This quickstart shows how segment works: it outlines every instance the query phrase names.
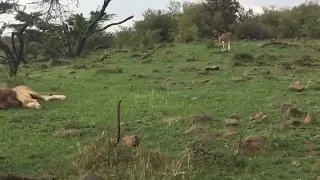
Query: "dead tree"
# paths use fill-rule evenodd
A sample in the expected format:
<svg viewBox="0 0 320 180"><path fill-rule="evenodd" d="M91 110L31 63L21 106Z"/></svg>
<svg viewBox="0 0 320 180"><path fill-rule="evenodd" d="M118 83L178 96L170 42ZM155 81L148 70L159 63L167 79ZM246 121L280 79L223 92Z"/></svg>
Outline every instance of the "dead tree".
<svg viewBox="0 0 320 180"><path fill-rule="evenodd" d="M13 76L15 76L17 73L18 68L21 62L27 63L26 62L24 56L24 44L23 33L25 30L29 25L25 23L21 29L16 32L12 32L11 34L12 52L8 45L6 45L0 38L0 50L1 48L4 52L9 65L10 74L8 75ZM15 36L17 37L20 45L19 46L19 51L16 49L14 41Z"/></svg>
<svg viewBox="0 0 320 180"><path fill-rule="evenodd" d="M100 32L105 30L113 26L122 24L123 23L133 18L134 16L127 17L127 18L121 21L109 24L100 29L94 30L93 30L94 28L97 24L103 17L105 15L106 15L105 11L111 1L112 0L104 0L102 7L98 16L92 23L90 23L85 32L78 40L76 50L76 56L80 56L82 52L86 41L88 37L90 37L92 34Z"/></svg>
<svg viewBox="0 0 320 180"><path fill-rule="evenodd" d="M33 15L22 24L16 25L11 25L12 26L16 26L17 28L16 27L17 30L11 33L11 37L12 51L7 44L6 44L0 39L0 48L4 51L7 61L9 65L9 73L10 77L15 76L16 76L18 69L18 68L21 63L21 62L26 63L24 51L25 49L25 43L23 35L25 31L28 27L33 25L33 21L39 14L36 13L33 17ZM0 37L5 29L10 25L5 24L1 27L1 32ZM19 47L17 51L17 49L14 41L16 36L19 42ZM26 14L22 11L17 12L24 15Z"/></svg>

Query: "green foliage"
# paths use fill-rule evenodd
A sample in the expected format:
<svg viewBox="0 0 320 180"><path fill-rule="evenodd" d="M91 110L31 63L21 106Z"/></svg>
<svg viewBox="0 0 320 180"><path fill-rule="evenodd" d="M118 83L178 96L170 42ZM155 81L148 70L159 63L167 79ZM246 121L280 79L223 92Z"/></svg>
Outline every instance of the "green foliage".
<svg viewBox="0 0 320 180"><path fill-rule="evenodd" d="M269 35L268 34L264 28L264 25L260 22L259 22L258 18L253 18L251 19L247 19L242 22L235 25L233 27L235 30L235 36L240 38L243 39L256 39L260 40L265 38Z"/></svg>
<svg viewBox="0 0 320 180"><path fill-rule="evenodd" d="M184 19L183 19L179 21L179 32L177 36L177 39L181 42L185 42L187 43L193 41L197 41L199 38L199 33L198 26L194 24L189 24L189 22L188 21L184 21ZM182 28L183 27L185 28Z"/></svg>
<svg viewBox="0 0 320 180"><path fill-rule="evenodd" d="M183 42L192 41L198 40L198 38L209 38L212 36L214 23L216 22L205 9L205 7L203 4L195 3L191 3L185 2L183 5L183 13L178 19L178 27L179 33L178 31L179 40Z"/></svg>
<svg viewBox="0 0 320 180"><path fill-rule="evenodd" d="M38 55L42 54L40 53L42 52L38 50L41 50L42 46L40 43L36 42L29 42L26 46L26 50L27 54L31 54L34 60L35 59L39 56Z"/></svg>
<svg viewBox="0 0 320 180"><path fill-rule="evenodd" d="M199 41L201 39L216 39L223 32L229 30L235 34L236 38L241 39L256 39L260 40L272 37L292 38L304 36L312 38L318 38L320 33L319 19L320 8L319 4L312 2L304 3L291 9L289 8L276 9L275 7L264 8L264 14L254 14L251 9L245 11L238 1L234 0L218 0L220 1L207 0L206 3L195 3L185 2L182 4L176 1L171 1L167 11L161 10L148 10L143 14L144 19L135 23L131 30L131 35L126 37L122 36L116 39L127 43L118 43L120 47L126 44L126 46L133 46L133 50L139 47L152 47L151 43L157 43L155 33L159 31L160 40L173 40L173 38L178 41L183 42ZM151 36L155 38L146 38ZM149 39L149 43L145 43ZM182 11L180 10L182 6Z"/></svg>
<svg viewBox="0 0 320 180"><path fill-rule="evenodd" d="M235 23L239 20L239 16L238 14L244 11L244 8L240 5L239 1L235 0L206 0L205 7L206 5L207 12L208 12L214 17L218 12L223 20L223 21L221 25L221 28L225 30L228 30L230 25L234 24Z"/></svg>
<svg viewBox="0 0 320 180"><path fill-rule="evenodd" d="M138 36L137 36L135 31L134 28L130 27L121 27L119 31L118 31L114 34L114 38L112 40L112 44L113 46L118 48L119 49L124 48L128 48L135 47L139 46L138 40Z"/></svg>
<svg viewBox="0 0 320 180"><path fill-rule="evenodd" d="M100 48L98 47L105 49L111 47L112 43L112 38L113 38L112 34L99 33L95 33L89 37L88 38L84 46L84 50L83 53L86 54L87 54L91 52L97 48Z"/></svg>
<svg viewBox="0 0 320 180"><path fill-rule="evenodd" d="M302 4L291 9L284 9L277 10L274 8L265 8L264 13L259 17L262 23L271 36L277 37L277 36L285 38L293 38L303 36L307 36L311 38L315 38L319 37L319 32L318 34L320 28L319 23L320 5L315 2L307 2Z"/></svg>
<svg viewBox="0 0 320 180"><path fill-rule="evenodd" d="M172 14L159 10L153 10L149 9L143 13L143 15L144 19L140 21L136 21L134 25L134 27L138 34L144 33L147 29L158 31L161 38L161 40L168 41L172 41L172 38L170 32L174 30L176 24L176 20L177 19L173 18Z"/></svg>
<svg viewBox="0 0 320 180"><path fill-rule="evenodd" d="M213 40L205 40L205 41L207 48L215 48L217 46L215 41Z"/></svg>
<svg viewBox="0 0 320 180"><path fill-rule="evenodd" d="M47 37L46 41L43 42L43 46L42 53L43 55L52 58L56 58L62 56L64 54L63 51L63 46L61 46L62 44L60 37L59 39L59 34L51 33L47 33L46 36Z"/></svg>
<svg viewBox="0 0 320 180"><path fill-rule="evenodd" d="M157 29L154 30L148 29L147 30L140 34L138 34L139 43L140 47L149 49L153 49L157 43L161 40L161 30Z"/></svg>

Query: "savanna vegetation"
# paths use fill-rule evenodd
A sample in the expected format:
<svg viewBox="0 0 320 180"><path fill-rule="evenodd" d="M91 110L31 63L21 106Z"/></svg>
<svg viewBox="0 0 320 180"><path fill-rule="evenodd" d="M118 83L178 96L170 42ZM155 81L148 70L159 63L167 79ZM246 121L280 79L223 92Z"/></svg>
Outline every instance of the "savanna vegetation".
<svg viewBox="0 0 320 180"><path fill-rule="evenodd" d="M319 179L320 159L319 110L320 70L320 4L311 0L293 8L265 7L263 14L256 14L251 10L245 10L237 0L207 0L203 3L182 3L173 0L165 10L146 10L142 20L134 21L131 27L123 27L114 33L107 30L111 27L133 19L133 15L119 22L111 23L114 14L107 14L110 0L104 0L99 9L88 14L69 14L58 1L37 1L45 10L27 14L17 1L0 0L0 14L14 14L18 24L2 23L1 34L6 27L15 29L10 37L2 36L0 40L0 50L1 87L12 87L23 84L41 92L64 93L68 98L63 101L41 102L42 110L20 109L1 110L0 131L0 178L14 179L18 176L52 179L76 179L89 172L106 179L285 179ZM227 31L232 32L236 38L229 51L221 52L221 44L216 43L218 36ZM121 143L115 146L117 127L117 103L122 98L121 113ZM136 147L132 147L134 142L140 142ZM61 16L68 16L62 21Z"/></svg>

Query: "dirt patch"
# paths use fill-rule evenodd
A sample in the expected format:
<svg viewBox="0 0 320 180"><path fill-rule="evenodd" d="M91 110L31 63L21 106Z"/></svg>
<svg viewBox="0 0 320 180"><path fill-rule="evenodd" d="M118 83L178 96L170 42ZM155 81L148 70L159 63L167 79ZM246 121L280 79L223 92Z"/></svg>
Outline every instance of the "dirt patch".
<svg viewBox="0 0 320 180"><path fill-rule="evenodd" d="M301 118L305 116L306 116L306 112L303 111L301 107L299 107L296 103L292 101L287 101L289 102L286 102L282 104L281 105L281 110L283 113L283 117L284 115L285 120L289 120L293 118L295 119L297 118Z"/></svg>
<svg viewBox="0 0 320 180"><path fill-rule="evenodd" d="M199 124L208 123L212 123L214 120L214 118L208 115L202 114L198 115L195 115L192 119L192 124Z"/></svg>
<svg viewBox="0 0 320 180"><path fill-rule="evenodd" d="M258 154L265 149L268 144L268 141L263 137L255 135L251 135L247 137L240 143L239 152L241 154L250 156L254 156Z"/></svg>

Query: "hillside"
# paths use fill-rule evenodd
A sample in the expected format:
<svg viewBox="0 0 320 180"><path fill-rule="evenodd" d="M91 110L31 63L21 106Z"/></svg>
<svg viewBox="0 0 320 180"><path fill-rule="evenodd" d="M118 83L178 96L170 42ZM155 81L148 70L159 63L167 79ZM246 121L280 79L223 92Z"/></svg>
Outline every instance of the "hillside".
<svg viewBox="0 0 320 180"><path fill-rule="evenodd" d="M40 92L60 93L68 95L66 101L41 102L42 110L14 109L1 112L0 131L0 175L10 172L32 176L54 176L58 179L73 179L93 167L96 173L108 179L234 179L238 180L251 179L315 179L319 176L320 162L320 148L319 125L307 124L303 123L304 115L288 120L284 119L280 108L282 104L291 100L301 106L303 112L313 112L316 118L320 116L319 109L320 96L319 95L320 83L316 84L320 76L319 66L320 62L319 41L300 43L300 47L288 46L268 46L260 49L261 41L240 41L228 52L220 52L220 47L211 47L204 43L177 44L175 48L162 49L143 61L139 56L144 52L119 51L113 50L109 58L102 61L93 62L102 56L101 52L94 53L84 58L68 61L72 64L47 68L42 64L37 63L22 67L17 78L1 82L13 85L23 83ZM116 150L108 149L107 143L101 145L101 140L115 139L116 135L116 105L122 97L122 135L134 134L142 138L139 148L120 148ZM259 135L269 140L271 144L254 157L235 154L239 141L250 135ZM308 81L312 81L303 92L290 91L287 87L298 80L306 86ZM76 129L81 131L81 136L56 136L57 132L64 129ZM258 123L251 119L257 112L264 112L267 116L262 122ZM226 125L225 119L240 117L237 125ZM297 60L309 61L313 66L300 66L293 64ZM210 117L199 119L192 123L195 115L205 115ZM84 150L89 144L91 148L88 152ZM115 151L119 159L113 160ZM94 139L100 139L96 145Z"/></svg>

